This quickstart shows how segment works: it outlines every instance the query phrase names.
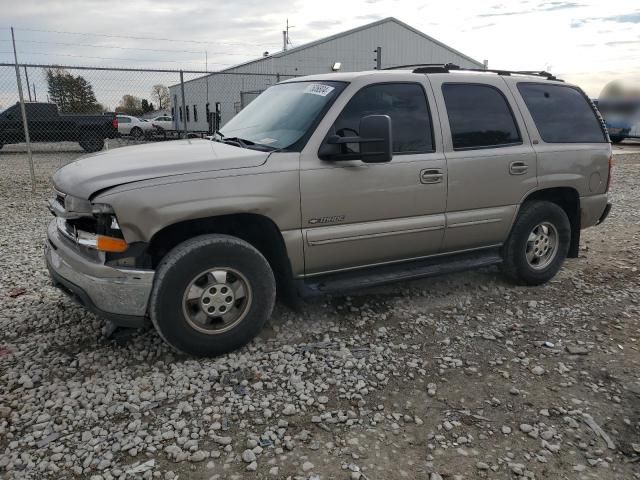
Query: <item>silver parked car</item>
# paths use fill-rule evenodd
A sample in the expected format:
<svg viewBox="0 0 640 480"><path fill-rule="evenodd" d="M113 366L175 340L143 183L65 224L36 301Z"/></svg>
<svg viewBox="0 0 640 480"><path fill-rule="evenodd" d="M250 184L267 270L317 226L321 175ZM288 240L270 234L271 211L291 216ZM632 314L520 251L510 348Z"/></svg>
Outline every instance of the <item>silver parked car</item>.
<svg viewBox="0 0 640 480"><path fill-rule="evenodd" d="M49 205L56 217L49 226L46 259L54 282L93 311L119 325L140 326L149 319L163 338L178 350L197 355L216 355L238 348L255 336L272 313L277 292L284 299L346 290L496 264L516 283L534 286L548 281L559 271L566 257L577 257L581 230L601 223L608 214L611 147L600 116L582 91L545 73L459 71L454 65L439 65L406 70L327 74L292 79L269 88L229 122L211 140L187 140L117 149L90 156L62 168L52 177L56 193Z"/></svg>
<svg viewBox="0 0 640 480"><path fill-rule="evenodd" d="M151 123L146 120L135 117L134 116L118 114L117 116L118 122L118 131L120 135L128 135L137 139L140 139L149 134L153 131L153 127Z"/></svg>

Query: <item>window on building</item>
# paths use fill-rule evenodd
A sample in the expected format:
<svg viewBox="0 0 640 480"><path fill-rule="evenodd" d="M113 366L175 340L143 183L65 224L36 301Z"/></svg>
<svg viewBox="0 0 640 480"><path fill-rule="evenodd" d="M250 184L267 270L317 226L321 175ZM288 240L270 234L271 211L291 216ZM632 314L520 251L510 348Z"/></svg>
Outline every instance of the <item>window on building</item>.
<svg viewBox="0 0 640 480"><path fill-rule="evenodd" d="M193 107L193 116L194 122L197 122L198 120L198 116L197 105L194 104Z"/></svg>
<svg viewBox="0 0 640 480"><path fill-rule="evenodd" d="M175 111L174 107L171 107L171 116L174 117L175 115Z"/></svg>
<svg viewBox="0 0 640 480"><path fill-rule="evenodd" d="M343 136L358 136L359 122L363 116L378 114L389 115L392 121L393 153L420 153L434 151L431 121L427 100L422 86L414 83L390 83L364 87L353 96L334 124L331 133ZM359 152L359 144L348 144L348 149L352 152Z"/></svg>
<svg viewBox="0 0 640 480"><path fill-rule="evenodd" d="M607 141L601 125L594 110L583 93L575 87L550 84L528 83L518 83L518 88L543 140L548 143L601 143Z"/></svg>
<svg viewBox="0 0 640 480"><path fill-rule="evenodd" d="M187 106L189 105L185 106L186 117L186 121L188 122L190 121L189 106Z"/></svg>
<svg viewBox="0 0 640 480"><path fill-rule="evenodd" d="M514 116L508 103L501 91L491 85L467 84L444 84L442 88L449 121L454 149L465 149L499 147L521 143L521 139Z"/></svg>
<svg viewBox="0 0 640 480"><path fill-rule="evenodd" d="M180 106L179 109L179 116L181 123L183 120L183 113L182 106Z"/></svg>

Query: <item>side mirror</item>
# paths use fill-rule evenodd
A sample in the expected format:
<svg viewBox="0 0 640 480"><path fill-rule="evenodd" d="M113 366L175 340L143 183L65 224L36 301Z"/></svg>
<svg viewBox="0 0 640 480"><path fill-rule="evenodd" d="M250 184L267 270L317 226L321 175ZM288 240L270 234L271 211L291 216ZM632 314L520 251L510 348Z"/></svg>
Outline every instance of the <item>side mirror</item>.
<svg viewBox="0 0 640 480"><path fill-rule="evenodd" d="M380 163L392 161L392 135L391 118L387 115L370 115L363 117L360 121L359 129L360 135L360 146L361 160L366 163Z"/></svg>
<svg viewBox="0 0 640 480"><path fill-rule="evenodd" d="M369 115L361 118L359 126L359 130L360 136L347 137L343 137L336 135L329 136L321 147L318 153L319 157L324 160L341 161L358 159L366 163L381 163L390 161L392 158L392 135L391 120L388 115ZM338 147L345 144L352 144L359 143L359 152L347 153L340 151Z"/></svg>

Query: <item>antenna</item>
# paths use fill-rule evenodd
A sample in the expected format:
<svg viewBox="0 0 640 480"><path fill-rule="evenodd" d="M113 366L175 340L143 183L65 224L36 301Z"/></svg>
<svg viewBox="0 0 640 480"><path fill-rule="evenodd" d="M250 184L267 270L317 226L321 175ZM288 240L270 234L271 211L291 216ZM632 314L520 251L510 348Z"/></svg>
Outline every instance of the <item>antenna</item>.
<svg viewBox="0 0 640 480"><path fill-rule="evenodd" d="M287 51L289 45L291 44L289 36L289 30L290 28L294 28L294 26L290 26L287 17L286 24L286 30L283 30L283 51Z"/></svg>

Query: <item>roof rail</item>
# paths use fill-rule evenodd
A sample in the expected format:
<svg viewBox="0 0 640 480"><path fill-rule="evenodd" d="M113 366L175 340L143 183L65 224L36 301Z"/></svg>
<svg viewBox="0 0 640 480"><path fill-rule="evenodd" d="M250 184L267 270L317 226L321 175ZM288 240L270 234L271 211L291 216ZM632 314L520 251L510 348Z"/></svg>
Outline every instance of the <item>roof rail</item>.
<svg viewBox="0 0 640 480"><path fill-rule="evenodd" d="M562 81L549 72L543 71L518 71L494 69L465 68L452 63L448 63L444 64L417 64L403 65L385 68L384 70L388 70L413 68L412 72L425 74L430 73L448 73L452 71L485 72L506 76L515 75L521 75L538 76L546 78L548 80Z"/></svg>

